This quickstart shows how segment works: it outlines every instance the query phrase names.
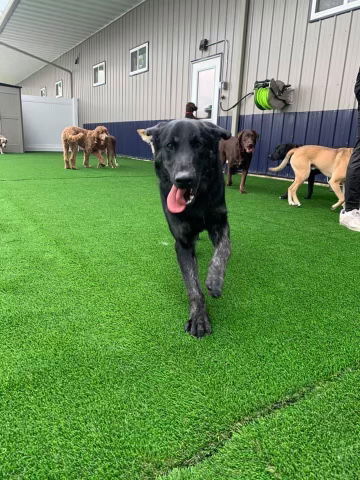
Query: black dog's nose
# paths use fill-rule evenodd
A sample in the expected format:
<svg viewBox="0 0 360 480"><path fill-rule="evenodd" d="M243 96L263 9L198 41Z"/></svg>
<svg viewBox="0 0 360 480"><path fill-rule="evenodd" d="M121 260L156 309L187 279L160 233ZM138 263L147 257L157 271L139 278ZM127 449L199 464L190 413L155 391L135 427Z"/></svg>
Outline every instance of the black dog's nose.
<svg viewBox="0 0 360 480"><path fill-rule="evenodd" d="M189 188L193 185L194 181L194 177L190 172L186 171L178 172L175 176L175 181L176 185L180 188Z"/></svg>

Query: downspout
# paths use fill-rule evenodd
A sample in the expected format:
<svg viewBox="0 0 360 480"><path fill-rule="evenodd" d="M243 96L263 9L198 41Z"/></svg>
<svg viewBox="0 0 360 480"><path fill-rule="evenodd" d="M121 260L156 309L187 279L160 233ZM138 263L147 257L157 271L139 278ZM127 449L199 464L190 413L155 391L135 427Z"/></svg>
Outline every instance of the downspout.
<svg viewBox="0 0 360 480"><path fill-rule="evenodd" d="M72 71L53 62L48 61L42 58L25 51L16 47L10 45L2 41L0 41L0 45L8 48L20 53L28 56L37 60L60 69L66 72L70 75L70 98L73 98L73 75Z"/></svg>
<svg viewBox="0 0 360 480"><path fill-rule="evenodd" d="M244 0L244 26L242 34L239 38L239 44L237 48L233 47L235 52L240 51L240 60L236 70L233 78L238 78L238 82L237 93L236 98L241 98L242 94L243 68L244 68L245 57L246 37L247 39L248 26L249 0ZM241 103L233 109L232 114L231 133L234 137L238 131L238 121L240 114Z"/></svg>

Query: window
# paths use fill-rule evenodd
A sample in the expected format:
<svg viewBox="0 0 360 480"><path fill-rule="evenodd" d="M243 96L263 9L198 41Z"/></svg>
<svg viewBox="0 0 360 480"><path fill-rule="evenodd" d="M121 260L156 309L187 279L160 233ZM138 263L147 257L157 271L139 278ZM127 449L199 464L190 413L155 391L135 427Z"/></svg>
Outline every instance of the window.
<svg viewBox="0 0 360 480"><path fill-rule="evenodd" d="M326 17L331 16L351 10L356 8L360 8L360 0L312 0L311 7L310 20L317 20Z"/></svg>
<svg viewBox="0 0 360 480"><path fill-rule="evenodd" d="M56 98L62 97L63 95L63 81L61 80L55 83L55 94Z"/></svg>
<svg viewBox="0 0 360 480"><path fill-rule="evenodd" d="M46 87L44 87L40 89L40 95L41 97L45 97L47 96L47 92Z"/></svg>
<svg viewBox="0 0 360 480"><path fill-rule="evenodd" d="M148 54L149 44L148 42L144 44L134 48L130 50L130 75L133 75L148 71Z"/></svg>
<svg viewBox="0 0 360 480"><path fill-rule="evenodd" d="M105 73L105 62L102 62L98 64L93 66L93 86L97 86L105 84L106 80Z"/></svg>

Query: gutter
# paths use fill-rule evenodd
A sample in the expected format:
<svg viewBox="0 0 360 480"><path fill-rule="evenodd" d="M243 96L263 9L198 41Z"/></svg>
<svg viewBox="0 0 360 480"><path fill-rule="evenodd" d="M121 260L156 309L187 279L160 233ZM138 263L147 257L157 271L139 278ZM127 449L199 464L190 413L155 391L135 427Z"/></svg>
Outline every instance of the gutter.
<svg viewBox="0 0 360 480"><path fill-rule="evenodd" d="M237 71L235 71L235 78L238 78L237 98L241 98L242 94L242 85L246 51L245 51L247 35L248 28L249 14L249 0L244 0L244 27L243 32L239 39L239 43L238 47L240 52L240 59L238 66ZM234 137L238 132L238 120L239 120L241 104L239 104L233 109L232 114L231 133ZM234 44L234 51L236 55L237 50Z"/></svg>
<svg viewBox="0 0 360 480"><path fill-rule="evenodd" d="M0 23L0 35L4 29L5 28L13 13L17 7L20 2L20 0L12 0L8 5L3 15L2 19Z"/></svg>
<svg viewBox="0 0 360 480"><path fill-rule="evenodd" d="M20 53L28 56L37 60L60 69L66 72L70 75L70 98L73 98L73 75L72 71L53 62L51 62L42 58L25 51L16 47L10 45L2 41L0 41L0 45L13 50Z"/></svg>

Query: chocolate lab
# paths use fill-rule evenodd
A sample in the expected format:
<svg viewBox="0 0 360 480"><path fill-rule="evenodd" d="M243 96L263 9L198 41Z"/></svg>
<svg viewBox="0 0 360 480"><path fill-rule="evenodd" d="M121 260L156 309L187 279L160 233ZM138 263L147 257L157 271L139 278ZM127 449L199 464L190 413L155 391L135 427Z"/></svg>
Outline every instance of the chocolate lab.
<svg viewBox="0 0 360 480"><path fill-rule="evenodd" d="M240 184L240 193L246 193L245 189L245 185L248 172L257 140L259 135L255 130L243 130L238 133L237 137L232 137L227 140L221 140L219 147L220 153L220 158L223 165L227 162L228 166L228 173L227 186L232 186L232 175L242 170L242 176Z"/></svg>
<svg viewBox="0 0 360 480"><path fill-rule="evenodd" d="M208 271L206 286L211 296L217 297L221 296L227 260L230 254L230 245L222 168L219 158L219 139L231 137L227 131L209 122L196 120L185 119L161 123L154 127L145 130L149 142L153 144L155 155L154 161L156 173L160 183L160 194L163 210L171 232L175 239L175 247L178 261L188 293L190 308L190 318L184 329L196 338L211 333L211 326L206 309L204 296L200 288L195 251L195 244L200 231L207 230L215 249Z"/></svg>
<svg viewBox="0 0 360 480"><path fill-rule="evenodd" d="M198 118L194 116L194 111L195 113L198 109L196 105L192 102L188 102L186 105L186 107L185 118L192 119L196 119Z"/></svg>

